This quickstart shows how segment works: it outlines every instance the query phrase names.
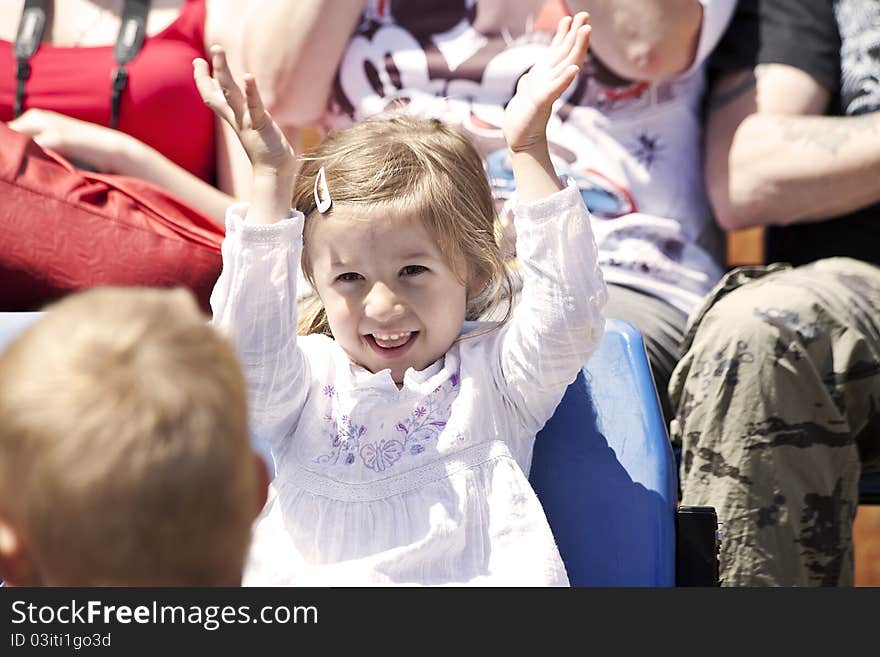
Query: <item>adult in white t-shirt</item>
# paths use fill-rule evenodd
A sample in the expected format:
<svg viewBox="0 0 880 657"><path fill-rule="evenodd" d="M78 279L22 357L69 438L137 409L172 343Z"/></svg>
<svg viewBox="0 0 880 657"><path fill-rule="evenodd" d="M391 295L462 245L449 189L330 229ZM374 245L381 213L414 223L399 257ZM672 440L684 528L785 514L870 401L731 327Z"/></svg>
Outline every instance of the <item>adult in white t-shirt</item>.
<svg viewBox="0 0 880 657"><path fill-rule="evenodd" d="M644 334L661 400L669 418L665 386L677 360L687 315L720 278L723 241L710 212L702 180L701 109L704 86L704 61L719 40L733 10L736 0L609 0L599 1L407 0L267 0L248 24L245 52L262 88L275 91L266 100L277 122L290 126L321 125L328 130L393 108L454 122L465 128L486 157L488 171L500 209L514 191L500 127L502 113L519 80L548 42L561 15L585 9L591 13L591 54L579 77L564 94L548 124L548 136L558 173L574 178L593 217L600 263L611 293L606 315L631 320Z"/></svg>

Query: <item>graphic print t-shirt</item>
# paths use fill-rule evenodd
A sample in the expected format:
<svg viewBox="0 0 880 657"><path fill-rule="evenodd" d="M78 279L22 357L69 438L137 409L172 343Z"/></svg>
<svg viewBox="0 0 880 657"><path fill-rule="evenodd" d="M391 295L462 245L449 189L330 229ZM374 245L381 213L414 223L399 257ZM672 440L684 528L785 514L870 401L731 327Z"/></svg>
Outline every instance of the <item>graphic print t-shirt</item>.
<svg viewBox="0 0 880 657"><path fill-rule="evenodd" d="M575 178L594 220L594 231L606 280L650 292L687 313L720 277L721 241L704 193L701 152L701 101L704 84L703 62L719 38L732 12L734 0L703 0L703 25L696 57L690 69L659 84L621 80L591 56L556 106L547 129L557 173ZM404 111L445 120L464 128L485 157L490 181L498 201L509 199L515 190L501 130L504 107L513 95L518 81L549 43L559 18L568 12L561 0L527 0L515 3L498 0L406 1L371 0L342 58L324 127L332 128L388 111Z"/></svg>

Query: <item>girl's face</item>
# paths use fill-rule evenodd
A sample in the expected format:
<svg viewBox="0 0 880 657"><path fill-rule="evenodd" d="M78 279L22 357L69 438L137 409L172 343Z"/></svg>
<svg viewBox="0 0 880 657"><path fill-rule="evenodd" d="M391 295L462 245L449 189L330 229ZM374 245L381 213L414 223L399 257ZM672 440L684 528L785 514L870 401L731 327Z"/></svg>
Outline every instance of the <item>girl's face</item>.
<svg viewBox="0 0 880 657"><path fill-rule="evenodd" d="M465 315L468 290L445 260L434 239L417 216L405 214L384 215L382 210L371 211L335 206L330 216L317 216L307 245L316 290L323 303L333 336L354 362L373 372L390 369L394 383L401 384L407 368L422 370L445 354L459 335Z"/></svg>

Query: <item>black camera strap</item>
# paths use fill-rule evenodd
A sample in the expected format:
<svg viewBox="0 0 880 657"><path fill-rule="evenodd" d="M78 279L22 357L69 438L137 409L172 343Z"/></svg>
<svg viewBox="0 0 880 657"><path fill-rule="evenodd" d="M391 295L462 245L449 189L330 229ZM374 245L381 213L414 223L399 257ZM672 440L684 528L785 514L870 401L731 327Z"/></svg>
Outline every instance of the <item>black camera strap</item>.
<svg viewBox="0 0 880 657"><path fill-rule="evenodd" d="M127 85L128 77L126 66L138 53L142 47L146 32L146 22L151 0L126 0L114 51L114 57L117 63L111 82L111 106L110 127L117 128L122 94ZM38 48L42 40L52 0L26 0L16 36L14 51L17 61L17 83L14 110L15 118L22 113L25 94L25 85L31 74L30 60Z"/></svg>
<svg viewBox="0 0 880 657"><path fill-rule="evenodd" d="M17 80L16 93L14 104L14 116L18 117L22 112L25 93L25 85L31 74L30 60L40 45L45 27L47 16L47 6L50 0L26 0L16 35L14 47L14 52L17 62L16 76Z"/></svg>
<svg viewBox="0 0 880 657"><path fill-rule="evenodd" d="M126 0L117 41L114 50L114 56L118 65L113 74L111 97L111 111L110 128L117 127L122 94L128 82L128 72L124 66L135 57L142 47L146 32L146 21L149 10L150 0Z"/></svg>

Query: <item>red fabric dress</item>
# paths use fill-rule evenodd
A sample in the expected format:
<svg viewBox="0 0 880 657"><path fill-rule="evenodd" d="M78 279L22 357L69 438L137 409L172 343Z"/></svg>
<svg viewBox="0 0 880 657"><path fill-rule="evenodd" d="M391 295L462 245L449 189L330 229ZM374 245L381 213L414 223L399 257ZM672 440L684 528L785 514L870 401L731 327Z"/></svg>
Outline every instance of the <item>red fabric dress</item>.
<svg viewBox="0 0 880 657"><path fill-rule="evenodd" d="M135 178L81 171L55 154L43 150L28 138L0 125L0 310L31 309L71 291L100 284L164 286L185 285L193 289L204 309L220 268L220 246L224 231L207 217L160 188ZM140 53L126 66L130 77L121 102L118 129L139 139L203 180L211 182L214 176L214 121L211 111L202 103L192 78L192 58L204 56L205 0L187 0L175 21L161 32L145 39ZM26 86L24 108L42 108L106 126L110 117L110 79L116 66L112 47L56 47L43 43L31 60L32 72ZM16 83L13 44L0 40L0 121L12 119Z"/></svg>

